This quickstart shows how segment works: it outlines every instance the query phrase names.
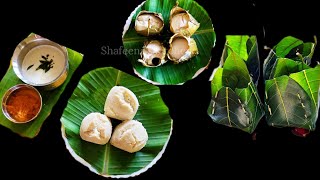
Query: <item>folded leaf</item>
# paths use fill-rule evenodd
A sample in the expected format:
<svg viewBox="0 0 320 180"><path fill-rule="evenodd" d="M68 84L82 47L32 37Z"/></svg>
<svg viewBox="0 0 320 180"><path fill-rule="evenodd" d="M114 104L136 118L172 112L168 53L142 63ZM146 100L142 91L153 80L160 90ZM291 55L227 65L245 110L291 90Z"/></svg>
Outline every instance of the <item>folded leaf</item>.
<svg viewBox="0 0 320 180"><path fill-rule="evenodd" d="M259 78L260 70L260 63L258 51L257 46L257 41L256 36L240 35L230 35L226 36L226 45L230 48L226 48L226 51L223 52L227 52L222 55L223 63L229 55L233 52L239 55L245 62L247 66L250 75L253 79L253 80L256 85Z"/></svg>
<svg viewBox="0 0 320 180"><path fill-rule="evenodd" d="M248 59L245 62L246 64L251 77L252 77L253 81L257 86L258 82L260 75L260 62L258 50L257 40L256 36L251 36L247 42L248 55Z"/></svg>
<svg viewBox="0 0 320 180"><path fill-rule="evenodd" d="M236 89L235 93L239 96L240 100L243 104L245 106L250 110L252 115L251 119L253 119L249 122L253 122L244 130L246 131L250 133L251 133L254 131L260 120L264 115L265 114L263 105L262 104L260 97L259 97L257 89L254 83L252 82L250 82L248 87L246 88L240 89Z"/></svg>
<svg viewBox="0 0 320 180"><path fill-rule="evenodd" d="M229 87L232 89L239 88L243 88L247 87L249 82L250 82L250 75L245 63L239 55L234 52L231 52L229 56L227 58L223 66L222 81L222 82L225 87Z"/></svg>
<svg viewBox="0 0 320 180"><path fill-rule="evenodd" d="M227 35L226 37L227 45L231 48L228 48L228 55L229 55L233 52L238 54L242 59L246 61L248 59L247 42L249 40L249 36L245 35Z"/></svg>
<svg viewBox="0 0 320 180"><path fill-rule="evenodd" d="M276 54L273 50L271 50L268 55L263 64L263 74L264 80L272 79L272 78L271 74L276 64L278 58Z"/></svg>
<svg viewBox="0 0 320 180"><path fill-rule="evenodd" d="M239 101L239 98L235 92L231 89L227 87L223 87L216 95L212 100L210 106L210 111L208 112L213 121L217 123L225 125L231 127L235 127L240 129L244 129L248 127L253 122L249 120L253 117L252 116L251 111Z"/></svg>
<svg viewBox="0 0 320 180"><path fill-rule="evenodd" d="M294 61L290 59L284 58L279 58L277 61L275 68L274 67L270 77L274 78L279 77L283 75L290 75L291 73L295 73L303 70L306 69L310 68L309 66L301 62Z"/></svg>
<svg viewBox="0 0 320 180"><path fill-rule="evenodd" d="M214 73L213 78L211 84L211 89L212 95L214 95L223 87L222 78L223 68L219 67L218 67Z"/></svg>
<svg viewBox="0 0 320 180"><path fill-rule="evenodd" d="M303 60L306 64L310 65L311 63L311 59L314 53L315 45L315 43L307 42L308 43L304 43L292 49L286 56L286 57L296 61L301 61L301 57L297 56L297 52L298 53L303 57Z"/></svg>
<svg viewBox="0 0 320 180"><path fill-rule="evenodd" d="M265 94L266 100L265 99L267 113L266 114L267 119L267 123L272 126L283 127L296 127L308 129L313 130L315 129L315 124L317 111L312 101L304 89L294 80L287 76L283 76L266 81L265 86L266 90Z"/></svg>
<svg viewBox="0 0 320 180"><path fill-rule="evenodd" d="M277 56L278 57L282 57L282 58L286 57L287 54L293 49L298 46L303 44L303 41L291 36L288 36L284 38L273 48Z"/></svg>
<svg viewBox="0 0 320 180"><path fill-rule="evenodd" d="M310 68L312 69L301 70L303 71L296 73L292 74L291 73L289 77L296 81L304 90L312 100L312 101L317 108L319 103L318 100L320 99L318 98L319 94L320 82L320 68Z"/></svg>
<svg viewBox="0 0 320 180"><path fill-rule="evenodd" d="M240 129L249 133L252 133L256 127L259 121L263 117L264 113L261 101L257 93L256 87L252 81L247 88L233 90L227 87L224 87L214 95L211 102L209 107L208 112L213 121L217 123L231 127L234 127Z"/></svg>
<svg viewBox="0 0 320 180"><path fill-rule="evenodd" d="M265 100L266 108L268 111L266 119L269 125L281 127L289 127L302 128L310 130L314 130L318 115L319 100L320 69L310 67L312 55L313 56L316 43L312 43L308 42L306 43L294 37L288 36L280 41L270 52L264 63L264 77L266 81L266 87Z"/></svg>
<svg viewBox="0 0 320 180"><path fill-rule="evenodd" d="M268 56L265 60L263 66L263 72L264 78L265 80L274 78L271 76L272 72L273 72L277 62L278 58L289 58L292 60L296 61L301 62L301 58L308 66L311 62L311 59L314 53L315 45L317 44L313 43L309 43L311 42L304 43L300 40L291 36L289 36L282 39L270 52Z"/></svg>
<svg viewBox="0 0 320 180"><path fill-rule="evenodd" d="M220 67L214 70L210 79L211 81L211 88L212 98L207 112L214 122L231 127L237 128L246 132L251 133L254 131L258 123L265 113L255 85L257 82L259 75L259 59L257 49L257 44L255 36L227 36L227 42L221 58ZM252 81L253 77L257 81ZM247 67L250 67L250 73Z"/></svg>

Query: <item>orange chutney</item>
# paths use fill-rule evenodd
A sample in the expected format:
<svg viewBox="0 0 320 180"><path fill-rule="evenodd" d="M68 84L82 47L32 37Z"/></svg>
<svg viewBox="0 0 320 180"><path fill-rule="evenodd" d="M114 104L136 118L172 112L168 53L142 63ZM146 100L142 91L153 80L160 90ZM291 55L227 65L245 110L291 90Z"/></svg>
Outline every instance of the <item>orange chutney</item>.
<svg viewBox="0 0 320 180"><path fill-rule="evenodd" d="M30 120L36 116L41 108L41 98L40 98L38 93L34 90L29 88L20 88L22 89L18 89L11 94L8 98L6 104L7 111L12 118L19 122L25 122Z"/></svg>

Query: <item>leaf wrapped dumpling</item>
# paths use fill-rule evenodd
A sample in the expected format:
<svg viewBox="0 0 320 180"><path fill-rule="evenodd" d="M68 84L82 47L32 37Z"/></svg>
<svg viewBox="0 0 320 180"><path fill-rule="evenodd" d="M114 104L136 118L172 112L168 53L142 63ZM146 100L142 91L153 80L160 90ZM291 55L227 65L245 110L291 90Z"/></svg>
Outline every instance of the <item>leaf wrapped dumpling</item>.
<svg viewBox="0 0 320 180"><path fill-rule="evenodd" d="M308 42L306 43L294 37L288 36L281 40L270 52L264 63L263 67L265 83L265 107L267 111L266 116L267 123L272 126L281 127L288 127L301 128L309 130L315 130L317 117L318 117L319 102L320 68L319 64L313 68L310 66L311 60L316 44Z"/></svg>
<svg viewBox="0 0 320 180"><path fill-rule="evenodd" d="M221 59L220 67L214 70L211 79L211 86L212 98L207 112L214 122L231 127L234 127L250 133L254 131L259 121L264 115L264 109L257 91L256 85L259 78L260 67L259 57L257 49L257 41L255 36L227 36L226 38L227 42Z"/></svg>

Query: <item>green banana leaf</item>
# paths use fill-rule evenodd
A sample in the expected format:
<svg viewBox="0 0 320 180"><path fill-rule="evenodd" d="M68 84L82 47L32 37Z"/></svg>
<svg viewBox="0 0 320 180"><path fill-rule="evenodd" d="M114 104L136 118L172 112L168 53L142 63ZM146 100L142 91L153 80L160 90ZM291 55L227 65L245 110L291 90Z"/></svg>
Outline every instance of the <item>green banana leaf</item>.
<svg viewBox="0 0 320 180"><path fill-rule="evenodd" d="M4 115L2 111L0 111L0 124L8 128L15 133L19 134L20 136L29 138L33 138L37 136L44 122L50 114L52 109L59 99L60 95L63 93L73 74L78 67L82 61L83 55L71 49L67 48L69 61L69 67L68 76L64 83L56 89L50 91L38 90L42 96L42 100L43 104L42 109L38 117L34 120L30 122L23 124L16 124L8 120ZM2 98L5 92L11 87L15 85L23 83L15 74L11 64L10 66L0 83L0 98Z"/></svg>
<svg viewBox="0 0 320 180"><path fill-rule="evenodd" d="M135 53L126 53L126 54L134 69L136 74L147 81L154 84L160 84L169 85L182 84L187 81L192 79L202 72L208 65L211 59L211 50L215 44L216 38L210 17L203 7L202 7L196 2L192 0L148 0L137 7L128 19L124 29L123 38L123 44L126 52L137 52ZM158 67L145 67L137 60L140 58L140 54L135 50L141 50L144 44L150 37L145 37L137 34L134 28L135 20L137 15L141 10L145 10L160 13L163 15L165 26L161 36L152 38L160 39L166 43L168 43L172 34L169 29L169 21L170 11L176 4L178 1L179 6L189 11L189 12L200 24L199 28L192 36L196 41L199 52L199 54L186 62L174 64L170 61Z"/></svg>
<svg viewBox="0 0 320 180"><path fill-rule="evenodd" d="M257 93L257 89L252 77L251 77L246 63L249 59L251 52L255 51L257 50L251 50L257 45L255 38L251 38L248 36L227 36L227 41L221 60L222 61L221 66L214 70L211 79L211 90L212 96L210 104L208 108L208 113L212 120L216 123L240 129L251 134L254 131L260 120L264 115L264 109L259 96ZM255 61L259 61L259 58L255 58L251 55L252 59L250 59L251 62ZM253 72L258 72L254 69L259 69L259 65L255 67L251 66ZM258 52L254 52L256 57ZM248 52L247 48L251 49Z"/></svg>
<svg viewBox="0 0 320 180"><path fill-rule="evenodd" d="M260 74L260 68L256 68L260 66L260 62L259 55L257 47L257 41L256 36L240 35L227 35L226 38L226 45L232 48L227 48L227 53L229 56L231 52L234 52L238 54L244 61L245 62L250 75L253 79L253 82L257 85ZM227 57L226 55L223 55L223 60L225 61Z"/></svg>
<svg viewBox="0 0 320 180"><path fill-rule="evenodd" d="M271 61L269 56L265 61L265 65L272 61L274 64L268 68L265 68L265 78L267 78L265 82L265 107L268 112L266 116L267 123L272 126L281 127L289 127L302 128L310 130L315 130L318 115L319 103L320 75L320 67L319 65L313 68L309 66L315 45L311 43L303 43L302 41L292 37L287 37L282 40L275 48L273 51L274 56ZM294 59L284 58L280 56L287 56L293 51L298 51L296 50L301 49L299 57L289 56ZM280 55L276 54L278 51Z"/></svg>
<svg viewBox="0 0 320 180"><path fill-rule="evenodd" d="M170 118L168 109L162 100L159 88L130 75L111 67L95 69L83 76L68 102L67 106L64 111L61 119L62 127L62 135L67 148L75 159L86 166L92 171L102 176L109 177L128 177L137 175L145 171L153 165L159 160L164 152L170 137L172 129L172 119ZM138 99L140 105L137 113L134 118L142 123L148 132L149 138L145 147L140 151L132 154L116 148L108 143L105 145L99 145L87 142L80 138L79 131L82 120L86 115L92 112L98 112L103 113L104 105L107 95L111 88L117 85L126 87L134 92Z"/></svg>
<svg viewBox="0 0 320 180"><path fill-rule="evenodd" d="M263 67L263 72L264 78L265 80L270 79L272 79L271 74L274 70L278 58L287 58L292 59L292 60L301 62L301 58L305 64L310 65L312 56L313 56L316 44L317 43L306 42L305 44L303 41L291 36L289 36L284 38L275 46L273 48L270 52L267 58L265 59ZM301 55L297 55L297 53L299 54Z"/></svg>

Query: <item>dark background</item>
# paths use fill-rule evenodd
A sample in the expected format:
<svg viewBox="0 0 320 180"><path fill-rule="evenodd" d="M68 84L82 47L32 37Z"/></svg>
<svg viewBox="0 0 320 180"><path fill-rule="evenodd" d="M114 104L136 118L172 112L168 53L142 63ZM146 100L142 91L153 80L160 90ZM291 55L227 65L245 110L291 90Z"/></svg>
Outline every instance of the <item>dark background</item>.
<svg viewBox="0 0 320 180"><path fill-rule="evenodd" d="M319 35L317 12L316 6L306 0L296 4L281 4L277 1L262 1L242 0L237 2L221 1L198 0L198 3L206 9L212 20L217 36L216 46L212 51L212 61L208 70L204 71L199 77L180 86L160 86L162 96L169 109L174 122L173 134L162 158L150 169L134 179L152 179L157 178L201 176L217 177L221 175L225 177L250 177L253 172L273 176L278 173L288 176L296 176L301 175L305 177L315 172L317 165L311 165L320 161L319 148L320 127L306 138L295 137L288 128L278 129L267 126L263 118L256 130L256 140L249 134L236 129L229 128L213 123L206 112L210 99L210 85L208 79L213 69L218 65L225 39L226 34L255 34L258 38L261 65L268 52L263 49L264 44L271 47L281 40L285 36L291 35L306 41L313 41L313 35ZM124 55L101 55L101 47L119 48L122 44L121 36L126 19L134 9L143 0L118 0L111 5L107 2L87 5L79 3L66 6L58 3L54 4L22 4L19 9L16 5L1 6L0 29L1 34L0 43L0 78L4 75L9 65L10 59L17 44L31 32L35 33L80 52L85 55L82 63L72 78L66 89L36 138L32 139L25 139L13 133L8 128L0 127L0 154L1 176L13 178L60 178L67 177L95 179L103 179L72 158L67 150L61 137L60 125L60 118L69 98L82 75L98 67L112 66L133 75L132 67ZM318 45L313 59L320 61L320 47ZM263 82L261 77L259 88L260 97L263 97Z"/></svg>

